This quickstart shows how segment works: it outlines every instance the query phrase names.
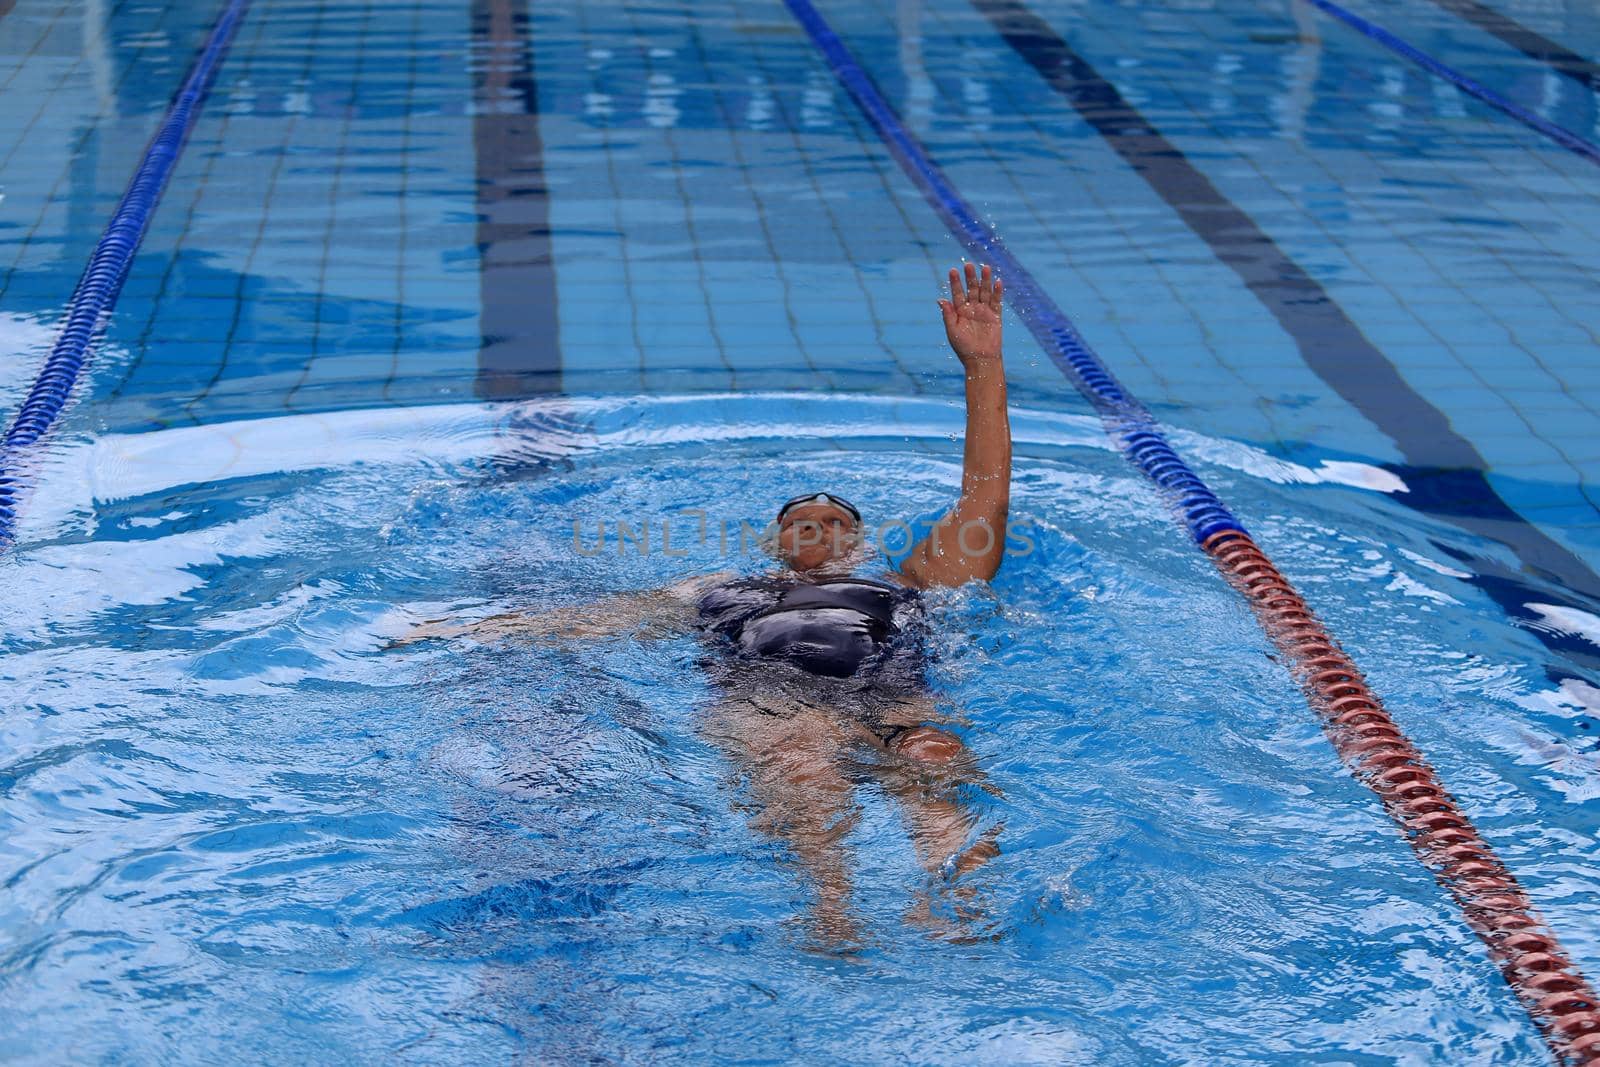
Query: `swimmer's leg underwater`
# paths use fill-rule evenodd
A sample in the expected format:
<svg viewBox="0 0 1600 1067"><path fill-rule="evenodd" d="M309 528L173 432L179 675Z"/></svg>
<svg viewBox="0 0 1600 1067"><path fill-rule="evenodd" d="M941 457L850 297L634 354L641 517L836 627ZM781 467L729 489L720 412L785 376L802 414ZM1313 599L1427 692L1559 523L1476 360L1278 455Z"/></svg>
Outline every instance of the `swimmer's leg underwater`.
<svg viewBox="0 0 1600 1067"><path fill-rule="evenodd" d="M884 755L874 766L875 777L886 793L897 801L923 868L933 875L951 878L971 872L999 854L995 840L999 827L987 831L976 843L968 844L978 821L978 813L960 799L961 788L974 785L999 796L959 737L930 723L951 718L937 710L930 694L898 699L893 713L879 717L895 729L887 741L858 723L851 724L858 739L878 749Z"/></svg>
<svg viewBox="0 0 1600 1067"><path fill-rule="evenodd" d="M744 781L755 813L749 822L754 830L783 840L816 894L810 917L818 940L833 944L858 942L859 932L850 911L851 885L850 866L844 839L860 821L845 758L853 739L835 714L796 702L780 709L773 698L727 697L711 709L702 726L702 734L721 750Z"/></svg>
<svg viewBox="0 0 1600 1067"><path fill-rule="evenodd" d="M891 729L889 741L865 726L852 711L809 702L794 695L728 694L706 716L701 733L723 752L746 785L753 829L783 841L816 895L810 917L818 939L831 945L859 941L858 925L851 912L852 883L846 838L860 822L854 790L864 768L897 805L922 868L937 882L952 881L999 855L996 826L972 842L980 814L962 800L962 790L975 784L993 792L958 737L926 723L939 716L929 695L897 699L893 711L878 718ZM926 899L912 913L920 919L929 911Z"/></svg>

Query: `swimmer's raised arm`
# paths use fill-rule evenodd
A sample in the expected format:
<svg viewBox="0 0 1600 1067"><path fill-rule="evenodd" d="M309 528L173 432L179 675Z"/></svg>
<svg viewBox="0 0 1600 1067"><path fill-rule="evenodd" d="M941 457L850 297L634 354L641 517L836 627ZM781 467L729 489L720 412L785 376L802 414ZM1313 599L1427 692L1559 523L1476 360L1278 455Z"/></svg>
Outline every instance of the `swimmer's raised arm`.
<svg viewBox="0 0 1600 1067"><path fill-rule="evenodd" d="M966 425L961 495L955 507L936 524L929 536L916 545L900 569L907 580L920 587L960 585L975 579L987 580L996 574L1003 559L1009 501L1012 450L1001 342L1003 285L986 264L980 273L973 263L965 264L965 280L955 268L949 272L951 299L939 301L949 343L965 369Z"/></svg>
<svg viewBox="0 0 1600 1067"><path fill-rule="evenodd" d="M516 638L528 640L598 638L631 631L647 637L669 637L686 631L693 622L695 602L708 587L731 578L734 572L721 572L685 579L662 588L612 596L593 603L563 607L535 613L511 612L460 622L445 619L427 621L391 643L390 647L434 639L468 638L479 641Z"/></svg>

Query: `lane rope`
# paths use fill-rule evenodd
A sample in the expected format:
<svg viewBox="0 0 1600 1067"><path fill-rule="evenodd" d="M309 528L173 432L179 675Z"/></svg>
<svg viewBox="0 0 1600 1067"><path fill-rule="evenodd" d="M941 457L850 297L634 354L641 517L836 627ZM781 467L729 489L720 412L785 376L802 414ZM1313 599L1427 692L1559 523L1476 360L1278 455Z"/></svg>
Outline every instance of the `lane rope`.
<svg viewBox="0 0 1600 1067"><path fill-rule="evenodd" d="M1217 533L1202 546L1234 588L1244 596L1320 718L1327 737L1353 775L1373 790L1423 865L1452 896L1560 1063L1600 1064L1600 1001L1512 874L1473 825L1424 756L1402 732L1357 669L1295 589L1246 533Z"/></svg>
<svg viewBox="0 0 1600 1067"><path fill-rule="evenodd" d="M1314 6L1406 59L1454 85L1575 153L1600 166L1600 146L1581 137L1515 103L1472 78L1435 58L1384 28L1330 0L1309 0Z"/></svg>
<svg viewBox="0 0 1600 1067"><path fill-rule="evenodd" d="M1451 424L1445 415L1406 381L1393 362L1350 317L1331 292L1236 203L1051 24L1021 0L969 0L1007 44L1038 73L1044 84L1065 100L1241 281L1293 340L1308 368L1397 444L1405 463L1384 465L1402 477L1411 491L1397 495L1399 503L1509 547L1524 565L1600 603L1600 575L1511 507L1487 479L1483 457ZM1525 582L1477 582L1513 619L1528 614ZM1564 642L1559 636L1537 626L1532 632L1553 649ZM1463 514L1458 502L1465 497L1476 501L1470 514ZM1577 597L1572 607L1592 607Z"/></svg>
<svg viewBox="0 0 1600 1067"><path fill-rule="evenodd" d="M218 18L142 156L141 162L99 241L67 304L64 320L51 351L0 441L0 551L14 540L18 505L24 486L21 455L40 441L58 420L88 362L96 338L117 301L133 259L220 66L251 0L232 0Z"/></svg>
<svg viewBox="0 0 1600 1067"><path fill-rule="evenodd" d="M1600 92L1600 65L1532 29L1513 18L1476 0L1432 0L1437 6L1468 21L1534 60L1569 78L1585 89Z"/></svg>
<svg viewBox="0 0 1600 1067"><path fill-rule="evenodd" d="M1354 665L1296 591L1224 505L1173 449L1147 410L1116 380L1072 323L934 163L810 0L783 0L897 162L972 256L992 264L1005 280L1016 311L1033 336L1100 414L1117 447L1158 486L1196 541L1248 603L1317 712L1332 745L1353 776L1373 790L1421 862L1454 899L1560 1063L1600 1063L1600 1001L1512 875L1448 791L1423 755L1396 725Z"/></svg>

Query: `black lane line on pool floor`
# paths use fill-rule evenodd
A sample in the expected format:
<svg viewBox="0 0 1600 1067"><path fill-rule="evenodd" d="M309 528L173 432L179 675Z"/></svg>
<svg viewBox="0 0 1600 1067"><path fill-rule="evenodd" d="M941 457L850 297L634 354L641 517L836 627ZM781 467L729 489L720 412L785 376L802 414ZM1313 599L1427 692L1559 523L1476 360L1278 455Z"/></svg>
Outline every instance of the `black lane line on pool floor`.
<svg viewBox="0 0 1600 1067"><path fill-rule="evenodd" d="M473 0L471 11L471 56L474 90L473 136L476 168L477 243L480 256L480 343L476 391L482 398L507 399L562 391L555 274L529 7L527 0Z"/></svg>
<svg viewBox="0 0 1600 1067"><path fill-rule="evenodd" d="M1284 252L1245 211L1228 199L1106 79L1042 19L1017 0L969 0L1004 40L1056 90L1237 275L1295 342L1309 368L1396 443L1407 460L1406 465L1384 464L1404 480L1410 492L1394 494L1405 505L1511 548L1526 566L1589 598L1600 599L1600 578L1581 559L1546 535L1502 499L1486 477L1484 459L1470 442L1454 431L1445 415L1417 393L1315 278ZM1498 581L1481 585L1514 617L1526 619L1528 598L1550 597L1555 590L1513 589ZM1546 644L1566 654L1583 651L1570 639L1535 630ZM1594 604L1572 604L1589 611Z"/></svg>
<svg viewBox="0 0 1600 1067"><path fill-rule="evenodd" d="M1571 50L1502 13L1474 0L1431 0L1440 8L1468 21L1512 47L1590 90L1600 92L1600 65Z"/></svg>

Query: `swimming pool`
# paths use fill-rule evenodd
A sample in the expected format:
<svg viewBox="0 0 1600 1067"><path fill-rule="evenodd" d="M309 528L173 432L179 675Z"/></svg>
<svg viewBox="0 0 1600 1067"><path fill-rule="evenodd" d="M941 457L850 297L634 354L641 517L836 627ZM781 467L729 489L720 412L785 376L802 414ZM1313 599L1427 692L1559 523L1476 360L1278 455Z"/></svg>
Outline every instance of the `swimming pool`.
<svg viewBox="0 0 1600 1067"><path fill-rule="evenodd" d="M1021 320L1007 320L1020 514L1031 536L991 586L938 597L935 683L991 785L966 801L1002 853L955 894L918 868L895 805L864 777L845 839L863 948L828 952L806 930L806 879L752 820L737 769L706 736L708 693L693 640L384 647L414 619L571 604L762 559L714 535L811 486L835 487L879 520L935 515L959 478L960 380L931 304L961 246L787 4L254 3L240 21L71 404L41 443L6 458L23 488L5 558L0 1051L7 1060L711 1062L1549 1062L1545 1040L1453 903L1336 754L1267 636ZM1599 640L1594 164L1300 3L823 2L816 9L918 144L1313 605L1586 973L1600 961L1594 828ZM0 181L0 399L10 417L56 341L66 302L222 6L0 1ZM1353 9L1548 122L1592 141L1600 132L1593 88L1448 6L1408 0ZM1499 13L1585 57L1598 51L1600 20L1583 4L1500 4ZM655 551L617 546L617 524L655 530Z"/></svg>

